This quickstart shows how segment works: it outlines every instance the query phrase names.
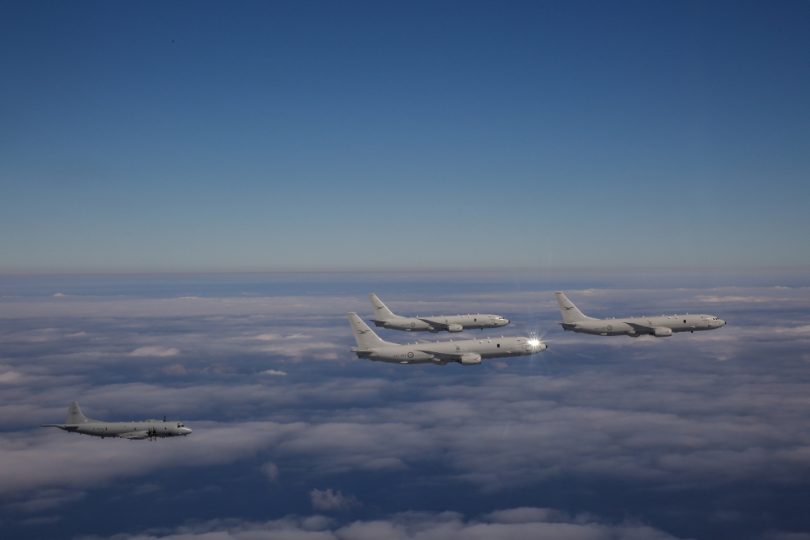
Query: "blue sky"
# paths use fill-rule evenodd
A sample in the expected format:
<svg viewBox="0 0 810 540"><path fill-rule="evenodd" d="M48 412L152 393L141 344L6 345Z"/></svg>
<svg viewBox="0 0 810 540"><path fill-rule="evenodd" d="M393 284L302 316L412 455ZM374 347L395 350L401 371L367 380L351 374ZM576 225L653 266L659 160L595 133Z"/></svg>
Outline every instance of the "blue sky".
<svg viewBox="0 0 810 540"><path fill-rule="evenodd" d="M0 25L0 189L0 271L244 270L290 268L392 268L608 266L785 266L810 264L805 236L810 227L810 36L810 8L806 2L526 2L373 2L137 3L7 3Z"/></svg>

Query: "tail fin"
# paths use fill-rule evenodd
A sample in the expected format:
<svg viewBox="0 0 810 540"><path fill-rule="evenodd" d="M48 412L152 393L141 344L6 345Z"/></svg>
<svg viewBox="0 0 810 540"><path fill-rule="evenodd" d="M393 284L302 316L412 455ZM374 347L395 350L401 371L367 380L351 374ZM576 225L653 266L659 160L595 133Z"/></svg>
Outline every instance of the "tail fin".
<svg viewBox="0 0 810 540"><path fill-rule="evenodd" d="M65 424L80 424L85 423L89 421L87 417L83 414L79 405L75 400L69 404L68 410L68 416Z"/></svg>
<svg viewBox="0 0 810 540"><path fill-rule="evenodd" d="M585 316L563 292L556 292L555 295L560 308L560 310L564 323L575 323L582 320L589 319L586 315Z"/></svg>
<svg viewBox="0 0 810 540"><path fill-rule="evenodd" d="M366 350L388 344L378 336L356 313L352 312L347 315L350 323L357 343L358 349L362 350Z"/></svg>
<svg viewBox="0 0 810 540"><path fill-rule="evenodd" d="M395 318L396 316L381 300L375 293L370 293L369 296L371 302L374 309L374 319L381 321L389 320Z"/></svg>

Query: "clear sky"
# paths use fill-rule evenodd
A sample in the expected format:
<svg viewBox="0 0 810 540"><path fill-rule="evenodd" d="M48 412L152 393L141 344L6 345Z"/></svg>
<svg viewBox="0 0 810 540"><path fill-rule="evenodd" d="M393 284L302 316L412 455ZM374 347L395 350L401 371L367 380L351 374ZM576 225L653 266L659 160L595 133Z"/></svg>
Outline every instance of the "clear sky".
<svg viewBox="0 0 810 540"><path fill-rule="evenodd" d="M0 271L217 270L292 268L437 268L441 267L810 265L810 2L292 2L220 3L190 2L6 2L0 24Z"/></svg>

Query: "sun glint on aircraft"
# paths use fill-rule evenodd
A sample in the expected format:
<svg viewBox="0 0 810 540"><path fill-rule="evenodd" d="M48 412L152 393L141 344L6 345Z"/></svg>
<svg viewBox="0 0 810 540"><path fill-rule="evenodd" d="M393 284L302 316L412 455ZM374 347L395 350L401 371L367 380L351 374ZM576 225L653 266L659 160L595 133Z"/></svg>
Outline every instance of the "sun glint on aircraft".
<svg viewBox="0 0 810 540"><path fill-rule="evenodd" d="M716 329L725 326L726 322L715 315L697 314L682 314L641 317L625 317L602 319L585 316L563 292L556 292L555 294L563 320L561 324L564 330L582 333L605 336L625 335L635 337L650 335L657 337L667 337L678 332L691 332Z"/></svg>
<svg viewBox="0 0 810 540"><path fill-rule="evenodd" d="M384 341L354 312L347 314L357 345L352 351L360 358L366 358L376 361L405 364L420 363L431 363L443 365L453 361L465 365L477 365L487 358L531 355L547 350L547 345L537 337L492 337L478 339L456 340L433 342L419 342L411 344L401 344Z"/></svg>

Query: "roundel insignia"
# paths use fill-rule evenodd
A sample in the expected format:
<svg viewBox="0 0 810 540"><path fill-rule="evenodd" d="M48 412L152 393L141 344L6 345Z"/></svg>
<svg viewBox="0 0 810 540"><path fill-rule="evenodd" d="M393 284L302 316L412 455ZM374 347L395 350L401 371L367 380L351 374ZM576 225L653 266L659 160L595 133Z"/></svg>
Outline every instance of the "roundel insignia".
<svg viewBox="0 0 810 540"><path fill-rule="evenodd" d="M414 357L414 353L412 352L408 352L407 355L408 358L412 358Z"/></svg>
<svg viewBox="0 0 810 540"><path fill-rule="evenodd" d="M607 328L608 331L612 331L613 329L612 325L608 325Z"/></svg>

